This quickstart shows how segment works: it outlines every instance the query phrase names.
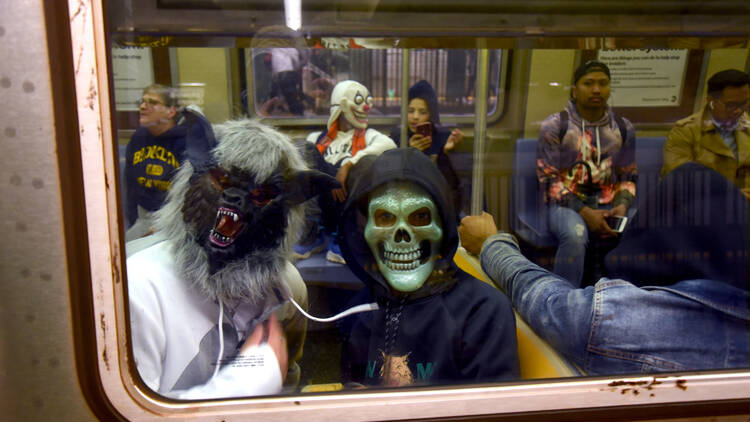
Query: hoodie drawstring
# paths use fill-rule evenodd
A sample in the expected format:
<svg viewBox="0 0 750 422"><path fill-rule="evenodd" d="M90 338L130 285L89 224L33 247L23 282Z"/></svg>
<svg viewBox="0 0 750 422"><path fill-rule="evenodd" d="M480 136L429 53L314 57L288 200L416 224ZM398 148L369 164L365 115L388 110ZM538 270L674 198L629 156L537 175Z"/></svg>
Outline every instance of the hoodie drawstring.
<svg viewBox="0 0 750 422"><path fill-rule="evenodd" d="M393 347L395 344L400 322L400 317L402 313L404 305L404 300L402 299L396 312L392 312L390 306L390 300L386 304L386 326L384 350L385 354L388 355L392 352Z"/></svg>
<svg viewBox="0 0 750 422"><path fill-rule="evenodd" d="M582 151L583 159L586 160L587 156L587 151L589 148L588 141L586 137L585 124L585 119L581 118L582 146ZM597 154L597 158L596 162L598 168L601 164L601 152L600 139L599 126L595 126L596 146Z"/></svg>
<svg viewBox="0 0 750 422"><path fill-rule="evenodd" d="M595 126L596 135L597 161L597 168L600 167L601 163L601 150L600 143L599 126Z"/></svg>

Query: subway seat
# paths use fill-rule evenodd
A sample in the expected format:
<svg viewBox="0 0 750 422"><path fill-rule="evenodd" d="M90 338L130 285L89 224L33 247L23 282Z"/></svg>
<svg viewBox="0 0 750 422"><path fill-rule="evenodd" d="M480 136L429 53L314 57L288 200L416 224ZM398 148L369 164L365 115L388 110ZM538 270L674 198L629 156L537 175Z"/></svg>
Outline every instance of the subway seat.
<svg viewBox="0 0 750 422"><path fill-rule="evenodd" d="M521 379L542 379L568 377L585 375L580 369L561 355L551 346L534 332L534 331L514 309L516 320L517 344ZM489 277L485 274L477 257L467 252L463 247L459 247L453 260L459 268L476 278L495 287Z"/></svg>

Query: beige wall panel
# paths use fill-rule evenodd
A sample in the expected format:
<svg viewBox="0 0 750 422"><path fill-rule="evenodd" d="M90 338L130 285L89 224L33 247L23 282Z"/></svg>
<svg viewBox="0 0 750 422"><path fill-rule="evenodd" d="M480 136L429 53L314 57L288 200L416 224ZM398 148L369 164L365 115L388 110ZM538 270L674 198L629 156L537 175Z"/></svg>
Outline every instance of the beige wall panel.
<svg viewBox="0 0 750 422"><path fill-rule="evenodd" d="M199 104L208 119L213 123L220 123L232 117L230 105L229 80L227 49L222 48L177 48L177 68L178 80L175 85L189 89L202 91L203 104Z"/></svg>
<svg viewBox="0 0 750 422"><path fill-rule="evenodd" d="M570 87L575 63L575 50L533 50L529 78L528 97L526 109L525 132L524 137L537 137L541 123L547 116L563 109L569 98Z"/></svg>
<svg viewBox="0 0 750 422"><path fill-rule="evenodd" d="M55 134L43 4L41 0L4 2L0 22L0 97L5 105L0 116L0 190L3 198L0 202L0 327L0 419L6 421L95 420L85 402L78 384L75 366L70 303L61 213L60 184L57 161Z"/></svg>

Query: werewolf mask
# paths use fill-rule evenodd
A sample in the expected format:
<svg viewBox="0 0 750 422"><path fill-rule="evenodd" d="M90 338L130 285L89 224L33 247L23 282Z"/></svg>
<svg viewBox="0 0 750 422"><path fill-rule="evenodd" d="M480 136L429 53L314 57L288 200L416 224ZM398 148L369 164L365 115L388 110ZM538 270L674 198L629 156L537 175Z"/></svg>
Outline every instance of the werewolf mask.
<svg viewBox="0 0 750 422"><path fill-rule="evenodd" d="M234 261L249 255L271 254L281 247L287 227L288 210L292 207L298 205L318 193L318 186L326 187L335 185L330 176L314 171L283 172L280 168L275 169L267 180L257 184L250 173L237 168L226 170L220 167L213 167L193 182L188 190L182 211L184 222L195 230L197 242L208 255L210 275Z"/></svg>
<svg viewBox="0 0 750 422"><path fill-rule="evenodd" d="M157 216L157 224L172 242L177 263L184 277L211 298L221 300L239 299L256 303L260 303L282 284L277 278L284 267L290 246L294 243L303 223L305 201L320 193L341 186L333 178L323 173L307 169L298 151L286 136L270 128L250 120L228 121L214 127L218 144L214 149L208 165L196 173L189 162L182 165L175 177L166 203Z"/></svg>

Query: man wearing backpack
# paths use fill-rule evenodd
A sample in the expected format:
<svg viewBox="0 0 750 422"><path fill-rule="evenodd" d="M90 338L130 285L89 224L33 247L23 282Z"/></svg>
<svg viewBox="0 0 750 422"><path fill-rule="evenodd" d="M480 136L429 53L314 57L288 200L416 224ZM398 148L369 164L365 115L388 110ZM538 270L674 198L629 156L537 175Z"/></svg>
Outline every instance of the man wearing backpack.
<svg viewBox="0 0 750 422"><path fill-rule="evenodd" d="M581 286L584 270L584 261L591 234L593 239L615 238L617 234L605 220L611 216L625 216L635 198L637 173L635 158L635 129L629 121L613 112L607 103L610 93L610 70L605 64L597 61L587 61L576 69L570 99L565 109L548 117L543 121L540 132L537 153L537 174L548 208L549 230L558 238L558 246L555 258L554 272L577 286Z"/></svg>

